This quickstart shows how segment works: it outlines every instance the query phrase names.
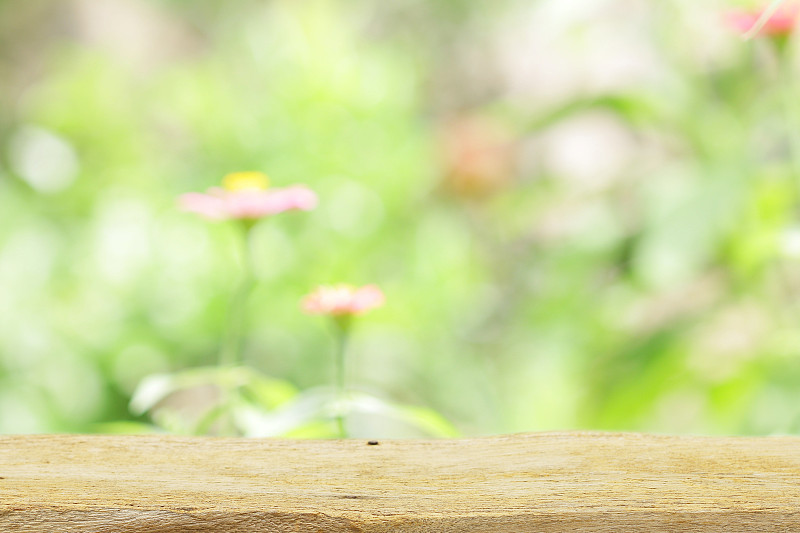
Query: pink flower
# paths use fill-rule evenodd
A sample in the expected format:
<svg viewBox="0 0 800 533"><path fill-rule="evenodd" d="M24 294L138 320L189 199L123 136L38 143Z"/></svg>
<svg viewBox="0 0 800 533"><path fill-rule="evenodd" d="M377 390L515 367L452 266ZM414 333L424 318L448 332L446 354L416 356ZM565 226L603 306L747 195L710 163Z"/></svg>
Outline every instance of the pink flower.
<svg viewBox="0 0 800 533"><path fill-rule="evenodd" d="M205 193L189 193L179 196L179 206L185 211L192 212L213 220L240 219L257 219L291 210L310 210L316 207L318 199L315 193L306 187L297 185L281 189L267 189L268 183L266 175L254 172L228 174L223 181L224 188L215 187L210 189Z"/></svg>
<svg viewBox="0 0 800 533"><path fill-rule="evenodd" d="M442 129L441 142L441 153L444 175L444 185L452 192L461 197L481 197L500 190L511 184L514 174L515 141L512 135L503 125L487 116L473 114L459 117L446 123Z"/></svg>
<svg viewBox="0 0 800 533"><path fill-rule="evenodd" d="M312 314L326 314L334 316L357 315L382 305L385 300L384 293L375 285L369 285L359 288L348 285L341 284L333 286L321 286L303 299L303 307L306 312Z"/></svg>
<svg viewBox="0 0 800 533"><path fill-rule="evenodd" d="M759 35L766 35L775 37L780 36L785 36L791 33L797 24L798 18L800 14L800 6L794 4L779 8L765 23L759 32ZM745 34L753 28L766 9L760 9L758 10L734 10L728 11L725 15L725 19L728 26L740 33Z"/></svg>

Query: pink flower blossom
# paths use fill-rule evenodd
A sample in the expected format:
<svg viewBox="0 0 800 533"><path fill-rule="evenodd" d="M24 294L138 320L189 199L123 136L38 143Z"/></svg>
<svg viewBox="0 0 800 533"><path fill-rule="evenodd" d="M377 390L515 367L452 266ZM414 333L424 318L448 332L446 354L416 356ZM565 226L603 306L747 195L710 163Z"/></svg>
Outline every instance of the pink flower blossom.
<svg viewBox="0 0 800 533"><path fill-rule="evenodd" d="M448 122L443 127L441 137L441 155L445 186L450 192L465 198L474 197L479 198L508 187L513 180L514 172L515 142L511 132L500 123L487 116L473 114L459 117Z"/></svg>
<svg viewBox="0 0 800 533"><path fill-rule="evenodd" d="M348 285L341 284L333 286L321 286L303 299L303 307L306 312L312 314L325 314L336 316L357 315L382 305L385 300L384 293L375 285L369 285L359 288Z"/></svg>
<svg viewBox="0 0 800 533"><path fill-rule="evenodd" d="M267 189L267 177L259 173L248 172L228 175L223 182L227 188L213 187L205 193L189 193L179 196L179 206L185 211L195 213L212 220L240 219L257 219L291 210L311 210L317 206L317 195L305 186L297 185L281 189Z"/></svg>
<svg viewBox="0 0 800 533"><path fill-rule="evenodd" d="M786 36L792 32L797 24L800 13L800 6L793 4L778 9L764 24L758 34L776 37L781 36ZM741 34L745 34L753 28L766 9L759 9L757 10L732 10L725 13L725 19L728 26Z"/></svg>

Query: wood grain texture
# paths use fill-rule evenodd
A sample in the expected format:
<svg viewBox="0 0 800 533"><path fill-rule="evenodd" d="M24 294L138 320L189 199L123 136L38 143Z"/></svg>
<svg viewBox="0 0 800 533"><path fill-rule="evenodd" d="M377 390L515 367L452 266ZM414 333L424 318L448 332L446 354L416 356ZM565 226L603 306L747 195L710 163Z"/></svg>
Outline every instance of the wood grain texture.
<svg viewBox="0 0 800 533"><path fill-rule="evenodd" d="M230 532L619 532L642 531L695 532L800 532L800 438L784 437L750 438L675 437L622 434L563 433L515 435L451 441L382 441L377 446L361 441L308 441L189 438L158 436L0 436L0 532Z"/></svg>

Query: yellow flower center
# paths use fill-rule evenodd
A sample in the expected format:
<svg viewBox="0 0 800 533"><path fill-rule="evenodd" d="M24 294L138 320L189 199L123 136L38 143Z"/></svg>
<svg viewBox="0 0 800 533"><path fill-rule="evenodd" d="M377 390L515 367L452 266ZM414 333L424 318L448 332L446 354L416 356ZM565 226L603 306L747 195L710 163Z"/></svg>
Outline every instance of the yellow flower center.
<svg viewBox="0 0 800 533"><path fill-rule="evenodd" d="M246 172L237 172L228 174L224 177L222 182L223 188L229 191L260 191L269 188L269 179L267 175L263 173L255 171L248 171Z"/></svg>

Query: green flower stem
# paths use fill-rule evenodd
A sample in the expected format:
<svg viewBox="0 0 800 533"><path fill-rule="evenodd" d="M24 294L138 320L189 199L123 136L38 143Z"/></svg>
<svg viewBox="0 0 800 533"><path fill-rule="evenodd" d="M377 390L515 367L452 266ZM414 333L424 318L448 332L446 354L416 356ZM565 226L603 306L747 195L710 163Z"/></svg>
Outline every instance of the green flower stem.
<svg viewBox="0 0 800 533"><path fill-rule="evenodd" d="M342 315L333 317L336 332L336 348L334 364L335 384L335 396L337 407L336 420L339 436L339 438L347 438L347 433L345 425L345 416L342 410L346 397L346 382L345 378L346 362L346 354L348 346L350 334L351 318L349 315Z"/></svg>
<svg viewBox="0 0 800 533"><path fill-rule="evenodd" d="M228 310L227 322L223 342L219 356L219 367L233 367L241 363L242 357L242 346L246 321L247 301L256 281L254 270L250 239L251 231L255 223L249 220L242 220L238 227L241 236L238 240L241 245L242 270L241 279L231 298ZM215 420L219 420L221 425L220 435L236 435L237 431L231 410L238 398L238 392L235 386L226 383L221 390L222 397L219 404L210 410L198 423L197 430L199 435L205 433L210 429Z"/></svg>
<svg viewBox="0 0 800 533"><path fill-rule="evenodd" d="M241 280L230 301L224 340L219 359L219 366L235 366L241 362L242 343L246 318L247 300L255 284L255 279L250 242L250 236L253 223L249 221L243 221L242 227L242 237L239 241L243 244L242 259L242 269Z"/></svg>

